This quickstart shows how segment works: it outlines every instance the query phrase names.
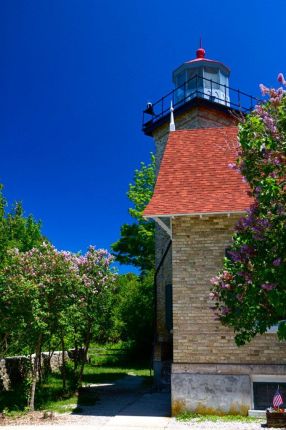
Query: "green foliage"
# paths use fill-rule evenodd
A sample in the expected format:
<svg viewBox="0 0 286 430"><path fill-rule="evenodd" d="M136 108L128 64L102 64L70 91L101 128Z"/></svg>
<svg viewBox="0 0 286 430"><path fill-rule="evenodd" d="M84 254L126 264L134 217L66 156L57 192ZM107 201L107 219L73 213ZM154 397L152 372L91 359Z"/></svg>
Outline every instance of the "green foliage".
<svg viewBox="0 0 286 430"><path fill-rule="evenodd" d="M93 247L89 248L88 252L82 256L63 251L59 252L51 245L47 243L26 252L20 252L17 248L9 250L8 256L0 274L0 303L1 333L4 340L2 345L3 353L7 352L33 354L32 378L31 391L29 399L31 409L34 409L34 400L37 378L40 373L40 361L41 351L46 347L51 348L51 342L57 341L63 351L67 349L73 338L75 349L83 348L84 356L87 356L89 345L93 338L99 336L100 330L104 331L106 324L105 320L111 312L110 300L112 287L115 281L115 275L110 268L112 257L104 250L97 250ZM81 383L85 360L75 360L75 369L77 384ZM62 372L63 380L63 389L66 390L67 367L63 364Z"/></svg>
<svg viewBox="0 0 286 430"><path fill-rule="evenodd" d="M86 364L83 377L83 387L77 395L74 392L73 368L69 362L67 366L67 390L63 391L61 378L61 374L58 371L47 375L37 387L35 408L38 410L47 410L62 413L66 412L79 411L77 406L93 405L98 399L95 391L89 390L88 385L92 384L107 383L121 379L129 375L134 375L144 377L144 382L150 384L152 379L147 363L143 362L138 365L138 360L135 362L122 360L121 352L121 348L126 346L126 344L118 343L119 344L101 345L92 344L90 355L92 363L98 359L96 353L99 348L106 350L105 365ZM19 386L16 391L0 392L0 410L5 411L5 415L11 417L18 417L23 413L29 412L26 407L27 401L24 387ZM113 359L117 355L116 365L114 364ZM114 354L107 354L113 351Z"/></svg>
<svg viewBox="0 0 286 430"><path fill-rule="evenodd" d="M151 350L153 330L154 296L154 276L153 271L150 271L139 277L133 274L121 275L118 281L119 285L118 289L117 298L113 313L115 322L115 329L123 341L130 341L134 343L134 349L141 354L148 356Z"/></svg>
<svg viewBox="0 0 286 430"><path fill-rule="evenodd" d="M3 187L0 183L0 266L3 264L7 256L7 249L17 248L21 251L27 251L43 242L44 238L41 232L41 223L35 221L32 215L25 217L24 214L22 204L17 202L11 210L7 212L8 205L3 193Z"/></svg>
<svg viewBox="0 0 286 430"><path fill-rule="evenodd" d="M63 392L62 388L61 375L58 373L49 374L37 387L36 400L36 408L41 410L48 409L54 410L58 409L62 412L65 410L64 405L77 404L77 397L71 392ZM0 411L6 411L5 415L9 416L18 415L22 412L28 412L27 406L26 390L25 386L20 386L15 390L0 392ZM54 406L54 409L51 407Z"/></svg>
<svg viewBox="0 0 286 430"><path fill-rule="evenodd" d="M150 220L146 220L142 217L142 213L152 196L156 178L155 173L155 157L151 153L151 162L147 165L142 162L140 170L135 170L134 179L134 183L129 185L129 190L127 194L133 206L129 210L130 215L137 220L131 224L123 224L121 228L121 236L119 240L112 245L112 250L117 261L123 264L130 264L140 268L142 271L154 269L154 222Z"/></svg>
<svg viewBox="0 0 286 430"><path fill-rule="evenodd" d="M155 171L155 156L151 153L151 159L150 164L147 165L143 162L141 162L141 168L135 170L134 183L129 185L129 190L127 194L134 207L129 209L129 212L131 216L138 220L142 219L142 213L149 202L152 196L154 188L156 178Z"/></svg>
<svg viewBox="0 0 286 430"><path fill-rule="evenodd" d="M152 269L154 266L154 223L151 221L144 221L144 220L137 223L129 224L123 224L121 227L121 238L112 245L113 254L115 255L116 260L122 264L133 265L139 268L143 271Z"/></svg>
<svg viewBox="0 0 286 430"><path fill-rule="evenodd" d="M155 170L155 157L151 153L151 160L149 164L141 163L140 169L135 171L133 183L129 185L129 190L127 194L132 204L129 213L136 221L135 223L122 225L121 230L121 237L112 247L116 260L123 264L130 264L141 269L141 277L131 274L120 276L118 280L118 289L116 302L114 305L113 317L114 323L113 334L113 338L133 342L135 349L149 355L152 343L154 287L154 274L155 250L154 237L155 229L153 220L145 220L142 216L143 211L150 200L152 196L156 179Z"/></svg>
<svg viewBox="0 0 286 430"><path fill-rule="evenodd" d="M286 295L286 181L286 97L282 88L275 90L262 86L263 92L269 95L269 100L258 106L245 120L239 127L239 139L240 145L237 167L248 182L254 203L237 225L232 245L229 249L224 264L224 270L212 280L213 285L211 297L214 301L215 312L223 324L234 327L236 344L240 345L251 340L258 333L262 334L271 326L286 318L286 309L285 305ZM286 339L285 322L281 322L279 326L278 335L279 339Z"/></svg>
<svg viewBox="0 0 286 430"><path fill-rule="evenodd" d="M70 296L77 278L70 262L66 260L62 254L57 252L51 245L46 243L27 252L21 252L16 248L9 251L5 266L2 269L0 280L0 313L2 322L1 329L5 333L10 333L9 346L9 353L18 354L23 352L29 355L33 353L40 338L42 343L62 324L62 316L70 301Z"/></svg>
<svg viewBox="0 0 286 430"><path fill-rule="evenodd" d="M180 414L175 418L179 421L186 422L190 421L195 422L203 422L207 421L216 422L259 422L262 421L254 417L248 417L237 415L225 415L221 416L215 415L204 415L196 413L190 412L184 412Z"/></svg>

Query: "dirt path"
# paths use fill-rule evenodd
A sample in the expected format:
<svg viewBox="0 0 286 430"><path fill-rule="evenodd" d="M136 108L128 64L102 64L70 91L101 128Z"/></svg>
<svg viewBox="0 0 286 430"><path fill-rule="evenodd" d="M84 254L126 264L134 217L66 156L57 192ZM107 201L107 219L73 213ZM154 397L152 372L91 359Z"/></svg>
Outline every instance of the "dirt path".
<svg viewBox="0 0 286 430"><path fill-rule="evenodd" d="M138 423L143 428L152 428L154 423L156 428L164 428L169 424L170 408L170 394L167 392L151 392L150 388L146 388L143 377L129 375L121 379L111 383L90 385L79 395L78 402L78 406L82 411L70 414L56 414L54 419L50 420L36 419L33 424L27 421L27 417L17 422L13 423L13 429L31 429L35 430L53 429L57 426L61 428L80 429L92 426L93 429L99 429L103 428L107 430L115 425L118 430L121 426L127 428L127 421L138 428ZM81 406L81 396L87 396L96 399L96 403L91 406ZM11 427L10 423L4 427Z"/></svg>
<svg viewBox="0 0 286 430"><path fill-rule="evenodd" d="M23 420L12 425L4 425L4 427L13 430L54 430L58 429L69 430L141 430L145 429L154 430L262 430L261 424L257 423L224 422L181 423L177 422L174 418L170 418L170 394L167 392L153 392L144 385L144 378L129 375L124 378L108 384L101 384L89 386L87 389L89 396L97 399L96 403L92 406L80 406L81 394L79 397L79 405L83 411L70 414L57 414L53 420L48 420L38 419L32 423L28 423ZM82 395L86 395L85 391Z"/></svg>

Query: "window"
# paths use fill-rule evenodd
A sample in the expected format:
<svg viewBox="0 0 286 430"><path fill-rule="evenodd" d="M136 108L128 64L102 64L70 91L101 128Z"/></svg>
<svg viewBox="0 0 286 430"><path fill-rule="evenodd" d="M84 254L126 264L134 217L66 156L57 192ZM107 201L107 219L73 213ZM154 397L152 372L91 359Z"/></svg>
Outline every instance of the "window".
<svg viewBox="0 0 286 430"><path fill-rule="evenodd" d="M206 88L219 89L220 87L219 78L220 80L219 71L217 68L204 67L204 77L206 78L205 82L205 86Z"/></svg>
<svg viewBox="0 0 286 430"><path fill-rule="evenodd" d="M181 72L183 73L179 73L176 77L176 86L177 88L183 86L183 85L185 82L186 81L185 76L185 72Z"/></svg>
<svg viewBox="0 0 286 430"><path fill-rule="evenodd" d="M286 407L285 401L286 397L286 382L253 382L253 394L254 410L264 410L269 407L273 405L273 398L278 387L284 401L284 404L280 406L284 408Z"/></svg>
<svg viewBox="0 0 286 430"><path fill-rule="evenodd" d="M194 92L198 89L203 87L203 81L201 76L199 76L199 69L191 69L193 70L189 70L187 74L187 81L188 79L187 85L187 89L190 94L190 92Z"/></svg>

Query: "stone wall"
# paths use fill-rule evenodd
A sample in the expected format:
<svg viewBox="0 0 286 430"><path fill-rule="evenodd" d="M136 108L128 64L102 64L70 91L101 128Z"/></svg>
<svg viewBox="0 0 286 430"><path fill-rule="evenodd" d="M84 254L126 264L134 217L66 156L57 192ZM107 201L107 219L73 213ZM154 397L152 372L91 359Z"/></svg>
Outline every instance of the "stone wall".
<svg viewBox="0 0 286 430"><path fill-rule="evenodd" d="M238 348L235 343L233 331L216 321L210 307L211 303L209 300L210 280L222 267L225 249L229 244L232 236L234 225L239 217L233 216L222 216L184 217L177 217L172 221L173 240L173 342L174 348L172 398L174 412L178 410L184 399L186 408L193 410L199 408L194 393L200 381L205 390L203 394L199 391L200 397L200 407L219 408L219 412L231 412L236 408L238 412L244 411L246 407L250 408L249 396L245 398L245 389L251 375L282 375L286 369L286 343L278 342L275 334L268 334L257 336L248 344ZM229 397L223 394L227 386L231 394L233 387L229 383L229 377L235 376L240 375L237 381L236 390L240 391L235 398L232 393ZM223 396L225 402L223 406L218 404L217 398ZM244 402L239 402L238 398L249 399ZM207 373L209 382L205 384ZM231 402L234 397L236 406Z"/></svg>
<svg viewBox="0 0 286 430"><path fill-rule="evenodd" d="M251 381L249 375L230 375L208 374L198 374L188 373L180 374L174 373L172 376L172 414L177 415L180 411L191 410L203 414L220 414L247 415L249 409L251 409Z"/></svg>
<svg viewBox="0 0 286 430"><path fill-rule="evenodd" d="M0 391L7 391L14 388L22 382L28 374L30 369L30 361L27 357L23 356L18 356L16 357L8 357L4 359L0 359Z"/></svg>
<svg viewBox="0 0 286 430"><path fill-rule="evenodd" d="M23 356L16 356L14 357L7 357L0 360L0 391L7 391L13 389L23 382L25 378L29 375L31 368L31 363L29 357ZM49 359L49 353L45 352L42 353L41 364L43 373L52 371L53 372L59 370L62 364L62 351L55 351ZM65 352L65 359L68 360L69 356L67 352ZM32 358L33 361L33 355Z"/></svg>

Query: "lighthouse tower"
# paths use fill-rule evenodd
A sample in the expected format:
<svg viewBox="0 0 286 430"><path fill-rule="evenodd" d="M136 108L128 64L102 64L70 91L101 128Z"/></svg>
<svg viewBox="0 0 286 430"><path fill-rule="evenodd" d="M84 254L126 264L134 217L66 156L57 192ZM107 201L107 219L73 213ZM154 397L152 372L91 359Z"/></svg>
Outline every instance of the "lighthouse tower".
<svg viewBox="0 0 286 430"><path fill-rule="evenodd" d="M170 112L170 106L173 105L176 129L187 129L217 127L222 127L236 123L237 114L241 112L247 112L254 107L256 99L238 90L234 90L229 87L230 68L219 61L206 58L206 50L200 45L195 54L195 58L190 60L186 61L174 70L172 78L175 88L164 96L154 103L147 103L147 107L143 112L143 133L154 138L156 147L157 167L158 169L169 132Z"/></svg>
<svg viewBox="0 0 286 430"><path fill-rule="evenodd" d="M255 98L229 86L230 69L219 61L208 59L205 50L200 46L194 59L185 62L173 72L174 89L154 103L148 103L143 113L143 132L155 140L157 179L153 196L146 208L143 215L156 221L155 250L156 328L154 335L154 350L153 363L157 385L171 387L172 409L173 414L186 410L202 412L247 414L250 409L264 408L265 397L260 391L271 392L267 384L276 383L284 384L286 370L286 345L276 341L275 334L271 333L257 337L248 345L239 348L235 345L233 332L214 320L209 301L210 279L222 268L225 251L231 241L235 224L252 203L247 187L239 174L227 166L237 158L237 119L253 109L256 102Z"/></svg>

